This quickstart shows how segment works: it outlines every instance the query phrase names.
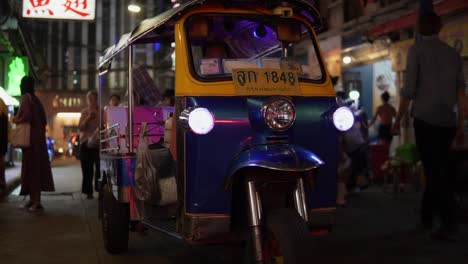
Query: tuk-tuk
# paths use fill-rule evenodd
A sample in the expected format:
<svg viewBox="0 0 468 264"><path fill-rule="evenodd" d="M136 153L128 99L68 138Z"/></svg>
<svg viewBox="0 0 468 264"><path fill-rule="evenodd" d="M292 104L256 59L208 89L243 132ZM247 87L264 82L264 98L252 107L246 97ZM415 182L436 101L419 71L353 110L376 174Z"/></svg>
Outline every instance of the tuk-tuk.
<svg viewBox="0 0 468 264"><path fill-rule="evenodd" d="M228 1L193 0L140 23L129 33L123 35L115 45L107 49L100 62L100 101L109 83L108 76L113 72L111 64L116 57L126 55L128 83L128 106L104 110L101 139L100 213L105 247L111 254L127 251L130 230L138 226L144 226L190 242L209 243L235 239L246 243L247 262L270 263L282 258L285 263L309 263L311 251L304 242L309 239L314 228L330 228L334 219L336 195L339 132L350 128L354 121L352 112L347 108L338 106L333 87L323 61L314 31L320 21L319 14L313 6L303 0L275 1L248 0ZM148 44L161 45L171 48L175 55L174 69L175 107L160 107L153 105L137 105L141 100L133 101L138 82L135 70L138 55L148 57L153 54L135 52L135 47ZM157 49L145 49L152 52Z"/></svg>

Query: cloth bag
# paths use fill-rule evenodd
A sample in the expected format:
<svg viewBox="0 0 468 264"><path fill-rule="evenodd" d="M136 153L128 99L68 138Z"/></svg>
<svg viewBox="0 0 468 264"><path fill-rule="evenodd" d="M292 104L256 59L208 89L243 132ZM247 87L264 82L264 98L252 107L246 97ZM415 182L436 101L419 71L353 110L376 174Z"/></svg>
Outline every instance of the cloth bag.
<svg viewBox="0 0 468 264"><path fill-rule="evenodd" d="M177 188L174 167L175 163L168 161L172 159L168 148L150 150L147 140L144 136L147 124L143 121L141 128L137 151L137 163L135 177L135 192L138 199L144 201L149 204L163 206L173 204L177 202Z"/></svg>
<svg viewBox="0 0 468 264"><path fill-rule="evenodd" d="M13 126L11 130L11 142L12 146L19 148L25 148L30 147L30 142L31 124L29 123L21 123Z"/></svg>

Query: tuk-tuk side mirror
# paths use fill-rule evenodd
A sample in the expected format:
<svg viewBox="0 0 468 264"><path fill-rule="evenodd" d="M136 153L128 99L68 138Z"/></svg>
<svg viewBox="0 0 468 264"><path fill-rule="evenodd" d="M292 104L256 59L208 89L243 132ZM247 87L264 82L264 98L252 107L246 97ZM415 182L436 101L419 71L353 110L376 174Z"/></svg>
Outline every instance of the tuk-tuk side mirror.
<svg viewBox="0 0 468 264"><path fill-rule="evenodd" d="M200 18L195 18L191 19L189 29L189 36L191 39L196 38L207 38L209 34L209 20L203 17L198 17Z"/></svg>
<svg viewBox="0 0 468 264"><path fill-rule="evenodd" d="M296 43L300 42L302 37L301 32L301 27L299 24L293 23L286 23L284 24L278 24L277 27L277 37L279 41L290 43Z"/></svg>

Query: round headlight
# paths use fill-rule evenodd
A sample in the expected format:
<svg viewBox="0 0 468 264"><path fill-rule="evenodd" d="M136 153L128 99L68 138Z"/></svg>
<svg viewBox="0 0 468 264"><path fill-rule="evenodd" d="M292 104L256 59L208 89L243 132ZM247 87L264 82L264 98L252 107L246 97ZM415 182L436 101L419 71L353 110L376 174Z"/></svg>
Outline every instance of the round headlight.
<svg viewBox="0 0 468 264"><path fill-rule="evenodd" d="M282 131L287 129L291 127L294 122L296 117L296 113L295 108L291 100L287 98L283 97L278 97L280 98L275 98L266 102L262 107L262 111L266 124L271 128L278 131Z"/></svg>
<svg viewBox="0 0 468 264"><path fill-rule="evenodd" d="M339 107L333 114L333 122L336 128L341 131L346 131L350 129L354 124L354 116L352 111L347 107Z"/></svg>
<svg viewBox="0 0 468 264"><path fill-rule="evenodd" d="M188 124L191 130L195 133L200 135L204 135L208 133L213 129L214 125L214 117L213 115L208 109L199 107L194 109L189 113L188 118Z"/></svg>

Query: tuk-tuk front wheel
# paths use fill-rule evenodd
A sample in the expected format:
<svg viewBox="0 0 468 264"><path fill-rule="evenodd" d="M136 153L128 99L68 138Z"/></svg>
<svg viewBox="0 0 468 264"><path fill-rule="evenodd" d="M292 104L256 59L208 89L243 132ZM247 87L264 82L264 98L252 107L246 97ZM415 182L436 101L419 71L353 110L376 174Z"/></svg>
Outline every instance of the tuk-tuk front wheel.
<svg viewBox="0 0 468 264"><path fill-rule="evenodd" d="M303 264L312 262L312 249L309 242L311 238L309 230L305 221L295 210L286 208L276 209L268 213L263 224L262 255L265 264L275 264L279 263L290 264ZM255 250L253 247L254 243L251 237L247 242L245 254L245 263L255 263L255 258L254 254Z"/></svg>
<svg viewBox="0 0 468 264"><path fill-rule="evenodd" d="M106 187L101 190L102 196L102 217L101 222L102 224L103 238L106 250L110 253L115 254L124 252L128 250L129 230L129 204L119 203L107 189Z"/></svg>

